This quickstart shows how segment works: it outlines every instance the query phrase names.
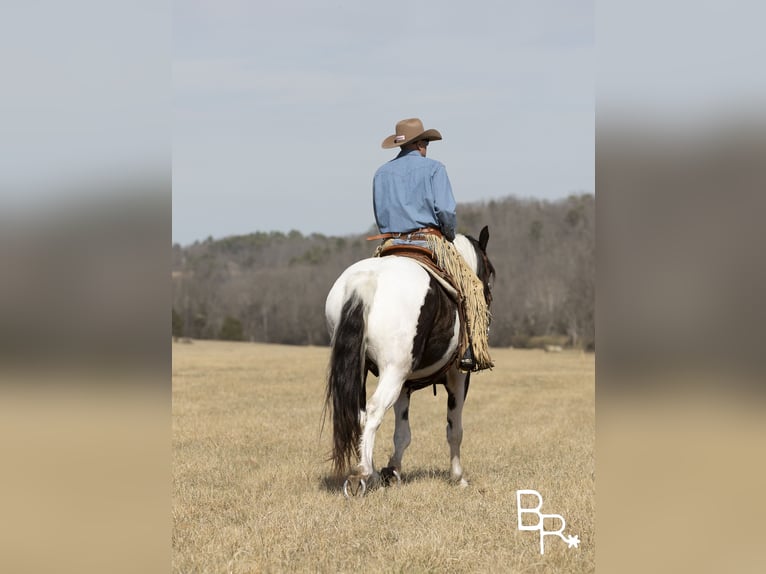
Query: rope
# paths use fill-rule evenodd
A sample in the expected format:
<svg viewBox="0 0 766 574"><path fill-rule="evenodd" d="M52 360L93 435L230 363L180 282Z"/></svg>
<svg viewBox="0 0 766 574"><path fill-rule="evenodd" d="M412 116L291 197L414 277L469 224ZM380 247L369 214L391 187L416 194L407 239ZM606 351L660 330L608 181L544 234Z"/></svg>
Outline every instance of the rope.
<svg viewBox="0 0 766 574"><path fill-rule="evenodd" d="M453 280L461 293L465 312L469 338L472 344L475 359L480 366L492 366L492 361L489 353L488 336L491 315L484 297L484 287L481 281L452 243L436 236L426 236L425 239L433 253L437 263Z"/></svg>

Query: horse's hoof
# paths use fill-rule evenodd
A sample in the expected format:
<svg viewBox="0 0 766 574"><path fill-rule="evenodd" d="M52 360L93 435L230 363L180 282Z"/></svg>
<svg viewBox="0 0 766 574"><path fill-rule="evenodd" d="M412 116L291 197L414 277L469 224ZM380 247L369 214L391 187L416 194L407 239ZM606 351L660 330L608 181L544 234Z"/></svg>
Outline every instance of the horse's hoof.
<svg viewBox="0 0 766 574"><path fill-rule="evenodd" d="M365 495L367 487L365 479L357 476L350 476L344 481L343 490L344 495L347 499L355 497L362 497Z"/></svg>
<svg viewBox="0 0 766 574"><path fill-rule="evenodd" d="M393 484L400 485L402 480L399 472L396 468L392 467L386 467L381 469L380 475L381 477L381 481L384 486L389 486Z"/></svg>
<svg viewBox="0 0 766 574"><path fill-rule="evenodd" d="M450 477L450 482L454 485L461 488L465 488L469 486L469 482L461 476L458 477L454 475Z"/></svg>

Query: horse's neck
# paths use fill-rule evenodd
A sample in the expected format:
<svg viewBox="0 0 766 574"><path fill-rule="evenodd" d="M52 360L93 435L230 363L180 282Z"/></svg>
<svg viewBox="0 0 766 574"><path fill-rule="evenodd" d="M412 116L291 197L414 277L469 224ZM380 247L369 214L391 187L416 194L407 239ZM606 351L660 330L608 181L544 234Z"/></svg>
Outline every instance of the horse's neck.
<svg viewBox="0 0 766 574"><path fill-rule="evenodd" d="M476 252L472 243L467 237L461 234L456 234L453 244L462 257L465 259L471 269L475 272L477 271L478 263Z"/></svg>

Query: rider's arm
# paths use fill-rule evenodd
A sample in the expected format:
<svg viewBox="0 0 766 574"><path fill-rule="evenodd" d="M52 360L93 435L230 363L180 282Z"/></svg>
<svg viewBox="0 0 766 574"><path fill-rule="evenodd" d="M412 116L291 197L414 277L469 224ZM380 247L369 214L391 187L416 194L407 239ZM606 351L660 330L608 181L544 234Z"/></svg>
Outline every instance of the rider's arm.
<svg viewBox="0 0 766 574"><path fill-rule="evenodd" d="M432 186L434 193L434 207L436 215L439 221L442 234L450 241L454 240L456 227L456 204L449 179L447 175L446 168L440 164L432 176Z"/></svg>

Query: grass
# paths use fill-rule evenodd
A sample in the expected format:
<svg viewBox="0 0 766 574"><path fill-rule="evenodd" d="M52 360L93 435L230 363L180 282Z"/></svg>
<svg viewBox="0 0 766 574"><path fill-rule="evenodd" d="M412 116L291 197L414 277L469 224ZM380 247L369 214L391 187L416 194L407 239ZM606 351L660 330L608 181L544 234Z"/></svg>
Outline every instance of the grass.
<svg viewBox="0 0 766 574"><path fill-rule="evenodd" d="M446 392L439 386L437 398L429 388L413 394L410 411L413 440L403 460L403 485L374 491L359 500L345 500L329 474L330 427L320 433L328 349L206 341L173 345L173 572L371 572L593 572L595 568L594 356L573 352L548 354L538 350L493 349L494 371L474 375L465 408L462 460L469 486L463 490L448 482L449 452L446 440ZM546 537L545 554L540 555L538 533L517 530L516 489L536 489L544 497L542 512L562 514L568 523L564 534L578 534L581 545L571 549L557 537ZM377 435L375 458L378 468L387 461L392 448L393 415L390 411Z"/></svg>

